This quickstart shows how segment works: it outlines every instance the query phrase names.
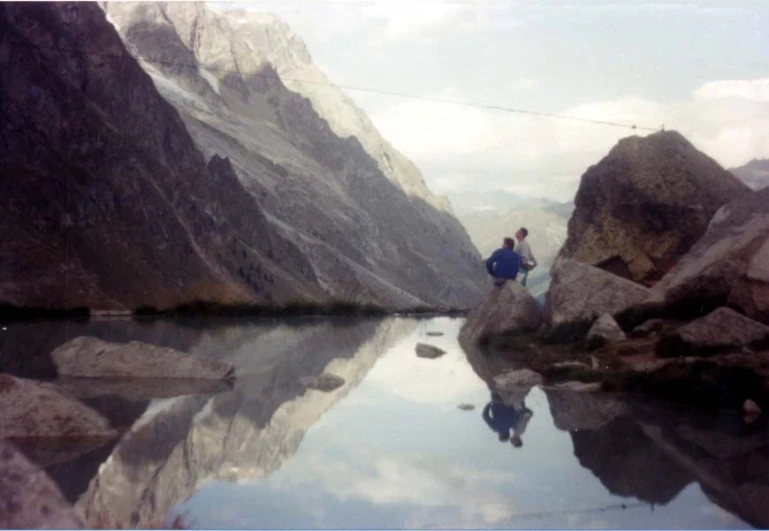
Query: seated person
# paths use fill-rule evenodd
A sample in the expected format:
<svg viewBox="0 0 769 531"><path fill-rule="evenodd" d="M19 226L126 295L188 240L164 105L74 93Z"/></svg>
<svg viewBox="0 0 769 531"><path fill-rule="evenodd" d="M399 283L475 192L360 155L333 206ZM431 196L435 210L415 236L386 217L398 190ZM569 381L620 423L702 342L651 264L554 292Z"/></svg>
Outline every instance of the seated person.
<svg viewBox="0 0 769 531"><path fill-rule="evenodd" d="M488 273L495 278L494 284L498 286L503 284L508 280L515 280L519 272L521 261L520 255L514 251L515 242L512 238L506 237L503 241L503 245L501 249L496 250L486 262L486 268Z"/></svg>

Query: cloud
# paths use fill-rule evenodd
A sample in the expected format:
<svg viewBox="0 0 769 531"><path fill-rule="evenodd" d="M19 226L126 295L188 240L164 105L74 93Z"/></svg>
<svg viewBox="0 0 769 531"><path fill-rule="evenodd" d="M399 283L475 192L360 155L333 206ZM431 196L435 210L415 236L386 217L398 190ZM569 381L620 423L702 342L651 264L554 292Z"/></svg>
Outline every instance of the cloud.
<svg viewBox="0 0 769 531"><path fill-rule="evenodd" d="M439 192L455 191L469 188L484 189L504 189L525 195L570 200L576 191L580 177L589 166L598 162L620 138L636 134L649 134L643 131L497 111L426 100L404 101L371 117L384 136L421 168L431 188ZM740 81L715 81L698 87L688 100L664 103L629 97L581 104L559 113L570 117L609 121L678 130L697 147L727 167L738 166L753 158L769 157L769 79ZM444 100L466 100L458 90L448 89L433 96Z"/></svg>

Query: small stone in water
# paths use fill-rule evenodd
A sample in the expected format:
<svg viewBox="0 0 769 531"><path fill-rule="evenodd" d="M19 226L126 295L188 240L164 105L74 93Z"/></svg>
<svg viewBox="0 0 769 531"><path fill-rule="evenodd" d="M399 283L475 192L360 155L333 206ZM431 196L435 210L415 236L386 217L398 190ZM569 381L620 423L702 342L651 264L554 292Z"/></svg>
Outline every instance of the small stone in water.
<svg viewBox="0 0 769 531"><path fill-rule="evenodd" d="M340 387L345 384L345 380L337 375L326 373L324 373L318 376L303 378L299 382L307 388L309 388L325 392L330 392Z"/></svg>
<svg viewBox="0 0 769 531"><path fill-rule="evenodd" d="M475 409L475 406L472 404L461 404L457 407L461 410L466 411L470 411Z"/></svg>
<svg viewBox="0 0 769 531"><path fill-rule="evenodd" d="M445 334L442 332L427 332L426 336L442 336Z"/></svg>

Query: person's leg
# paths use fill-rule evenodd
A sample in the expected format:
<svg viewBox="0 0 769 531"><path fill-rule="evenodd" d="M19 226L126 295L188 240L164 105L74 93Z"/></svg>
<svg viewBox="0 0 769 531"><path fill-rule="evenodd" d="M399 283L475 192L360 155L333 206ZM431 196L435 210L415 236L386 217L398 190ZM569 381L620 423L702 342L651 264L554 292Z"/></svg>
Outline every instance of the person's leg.
<svg viewBox="0 0 769 531"><path fill-rule="evenodd" d="M524 270L522 277L520 282L522 286L526 286L526 283L528 275L528 270Z"/></svg>
<svg viewBox="0 0 769 531"><path fill-rule="evenodd" d="M499 278L495 278L494 283L495 286L501 286L505 284L506 280L507 279Z"/></svg>

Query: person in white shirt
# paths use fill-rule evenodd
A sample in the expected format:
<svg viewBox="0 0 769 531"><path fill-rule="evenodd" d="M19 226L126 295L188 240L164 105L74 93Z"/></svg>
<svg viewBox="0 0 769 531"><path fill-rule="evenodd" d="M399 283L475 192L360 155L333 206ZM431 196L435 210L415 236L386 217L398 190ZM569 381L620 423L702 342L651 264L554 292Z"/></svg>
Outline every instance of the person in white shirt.
<svg viewBox="0 0 769 531"><path fill-rule="evenodd" d="M529 271L538 265L533 255L530 247L526 239L528 235L528 230L522 226L515 234L517 242L514 249L521 257L521 264L522 276L520 282L525 287Z"/></svg>

